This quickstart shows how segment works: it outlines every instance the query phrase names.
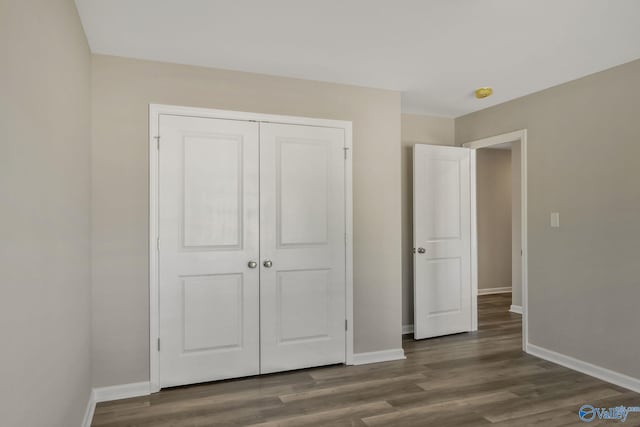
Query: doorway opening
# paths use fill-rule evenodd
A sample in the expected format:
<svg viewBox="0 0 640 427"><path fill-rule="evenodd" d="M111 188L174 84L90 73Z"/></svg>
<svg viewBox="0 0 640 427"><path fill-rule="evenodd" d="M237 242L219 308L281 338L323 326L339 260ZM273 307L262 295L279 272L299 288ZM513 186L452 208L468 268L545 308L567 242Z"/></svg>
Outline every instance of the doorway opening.
<svg viewBox="0 0 640 427"><path fill-rule="evenodd" d="M477 156L481 161L485 153L478 150L495 147L487 152L490 156L499 147L510 152L497 153L508 162L503 184L509 196L504 204L506 228L501 244L505 253L497 261L507 267L504 279L489 279L488 285L484 276L482 286L486 293L510 290L512 281L518 289L515 302L510 300L504 315L512 315L507 311L522 312L522 346L526 351L527 335L527 256L526 129L466 143L461 147L453 147L418 144L414 146L413 164L414 316L413 338L419 340L478 330L478 304L479 270L479 250L486 250L485 243L491 243L483 231L483 247L479 247L478 238L479 233L478 212L478 191ZM497 202L489 200L489 219L493 221ZM488 258L495 259L496 255L489 247ZM514 188L513 202L511 204L511 193ZM494 233L489 226L489 237ZM511 165L511 149L514 153ZM515 232L509 228L515 224ZM514 233L516 242L511 242Z"/></svg>
<svg viewBox="0 0 640 427"><path fill-rule="evenodd" d="M526 129L509 133L466 143L462 146L472 149L475 159L472 163L472 199L472 249L472 284L476 300L483 295L497 295L507 292L511 293L509 312L522 314L522 328L523 350L527 347L527 252L526 135ZM496 297L504 304L506 296Z"/></svg>

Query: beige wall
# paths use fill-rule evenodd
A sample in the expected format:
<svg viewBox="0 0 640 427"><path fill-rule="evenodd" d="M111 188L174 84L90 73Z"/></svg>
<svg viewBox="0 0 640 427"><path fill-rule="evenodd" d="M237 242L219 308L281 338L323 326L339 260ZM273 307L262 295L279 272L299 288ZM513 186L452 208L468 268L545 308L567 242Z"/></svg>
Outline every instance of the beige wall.
<svg viewBox="0 0 640 427"><path fill-rule="evenodd" d="M512 258L511 181L511 151L502 149L486 149L476 150L477 225L478 245L478 289L505 287L510 287L512 278Z"/></svg>
<svg viewBox="0 0 640 427"><path fill-rule="evenodd" d="M449 145L454 145L454 119L446 118L407 114L402 114L402 150L401 167L402 177L401 184L402 228L401 232L402 238L402 325L408 325L413 324L413 256L412 252L413 244L413 150L414 144Z"/></svg>
<svg viewBox="0 0 640 427"><path fill-rule="evenodd" d="M639 227L640 196L640 60L456 119L456 139L458 143L524 128L528 129L528 171L529 339L531 343L640 379L640 343L637 339L639 319L637 306L640 299ZM550 212L560 212L560 229L549 228Z"/></svg>
<svg viewBox="0 0 640 427"><path fill-rule="evenodd" d="M13 1L0 0L0 186L0 336L2 340L0 355L0 422L3 426L56 427L80 426L90 392L90 67L90 54L73 0L47 0Z"/></svg>
<svg viewBox="0 0 640 427"><path fill-rule="evenodd" d="M355 352L364 352L401 348L401 332L400 185L400 94L396 92L309 81L104 56L93 56L93 378L95 387L148 380L148 154L148 103L157 103L346 120L353 121L354 243L354 314Z"/></svg>

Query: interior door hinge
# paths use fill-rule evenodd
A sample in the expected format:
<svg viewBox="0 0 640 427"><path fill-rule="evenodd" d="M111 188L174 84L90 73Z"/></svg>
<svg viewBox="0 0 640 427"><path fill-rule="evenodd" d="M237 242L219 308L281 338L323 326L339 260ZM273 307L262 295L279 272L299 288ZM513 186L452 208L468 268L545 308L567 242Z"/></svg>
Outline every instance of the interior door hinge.
<svg viewBox="0 0 640 427"><path fill-rule="evenodd" d="M160 140L160 136L155 136L154 138L156 139L157 143L157 148L159 151L160 146L159 145Z"/></svg>
<svg viewBox="0 0 640 427"><path fill-rule="evenodd" d="M349 150L349 147L345 147L343 148L344 152L344 158L346 161L347 157L347 154Z"/></svg>
<svg viewBox="0 0 640 427"><path fill-rule="evenodd" d="M157 250L158 252L160 248L159 247L159 236L157 239Z"/></svg>
<svg viewBox="0 0 640 427"><path fill-rule="evenodd" d="M160 350L160 338L158 338L157 341L157 347L159 353Z"/></svg>
<svg viewBox="0 0 640 427"><path fill-rule="evenodd" d="M349 320L345 319L345 331L348 331L348 321Z"/></svg>

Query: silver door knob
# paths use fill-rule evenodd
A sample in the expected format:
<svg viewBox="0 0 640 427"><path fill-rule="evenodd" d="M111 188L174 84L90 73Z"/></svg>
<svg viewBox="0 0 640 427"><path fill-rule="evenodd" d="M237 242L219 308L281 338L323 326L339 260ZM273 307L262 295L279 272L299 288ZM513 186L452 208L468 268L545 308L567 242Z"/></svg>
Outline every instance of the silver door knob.
<svg viewBox="0 0 640 427"><path fill-rule="evenodd" d="M265 260L263 263L264 267L269 268L271 268L273 264L271 260Z"/></svg>
<svg viewBox="0 0 640 427"><path fill-rule="evenodd" d="M420 254L424 254L426 252L425 248L421 247L418 248L418 253Z"/></svg>
<svg viewBox="0 0 640 427"><path fill-rule="evenodd" d="M248 263L248 267L252 269L256 268L257 266L257 262L253 261L249 261Z"/></svg>

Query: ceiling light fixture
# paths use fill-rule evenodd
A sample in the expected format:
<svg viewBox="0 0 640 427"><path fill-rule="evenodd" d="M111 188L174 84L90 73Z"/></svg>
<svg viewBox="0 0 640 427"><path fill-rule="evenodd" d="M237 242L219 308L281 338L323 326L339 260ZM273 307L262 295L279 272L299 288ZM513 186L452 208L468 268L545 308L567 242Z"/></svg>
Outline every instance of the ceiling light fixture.
<svg viewBox="0 0 640 427"><path fill-rule="evenodd" d="M493 91L494 90L490 87L483 87L476 89L475 94L475 95L477 99L482 99L492 95Z"/></svg>

